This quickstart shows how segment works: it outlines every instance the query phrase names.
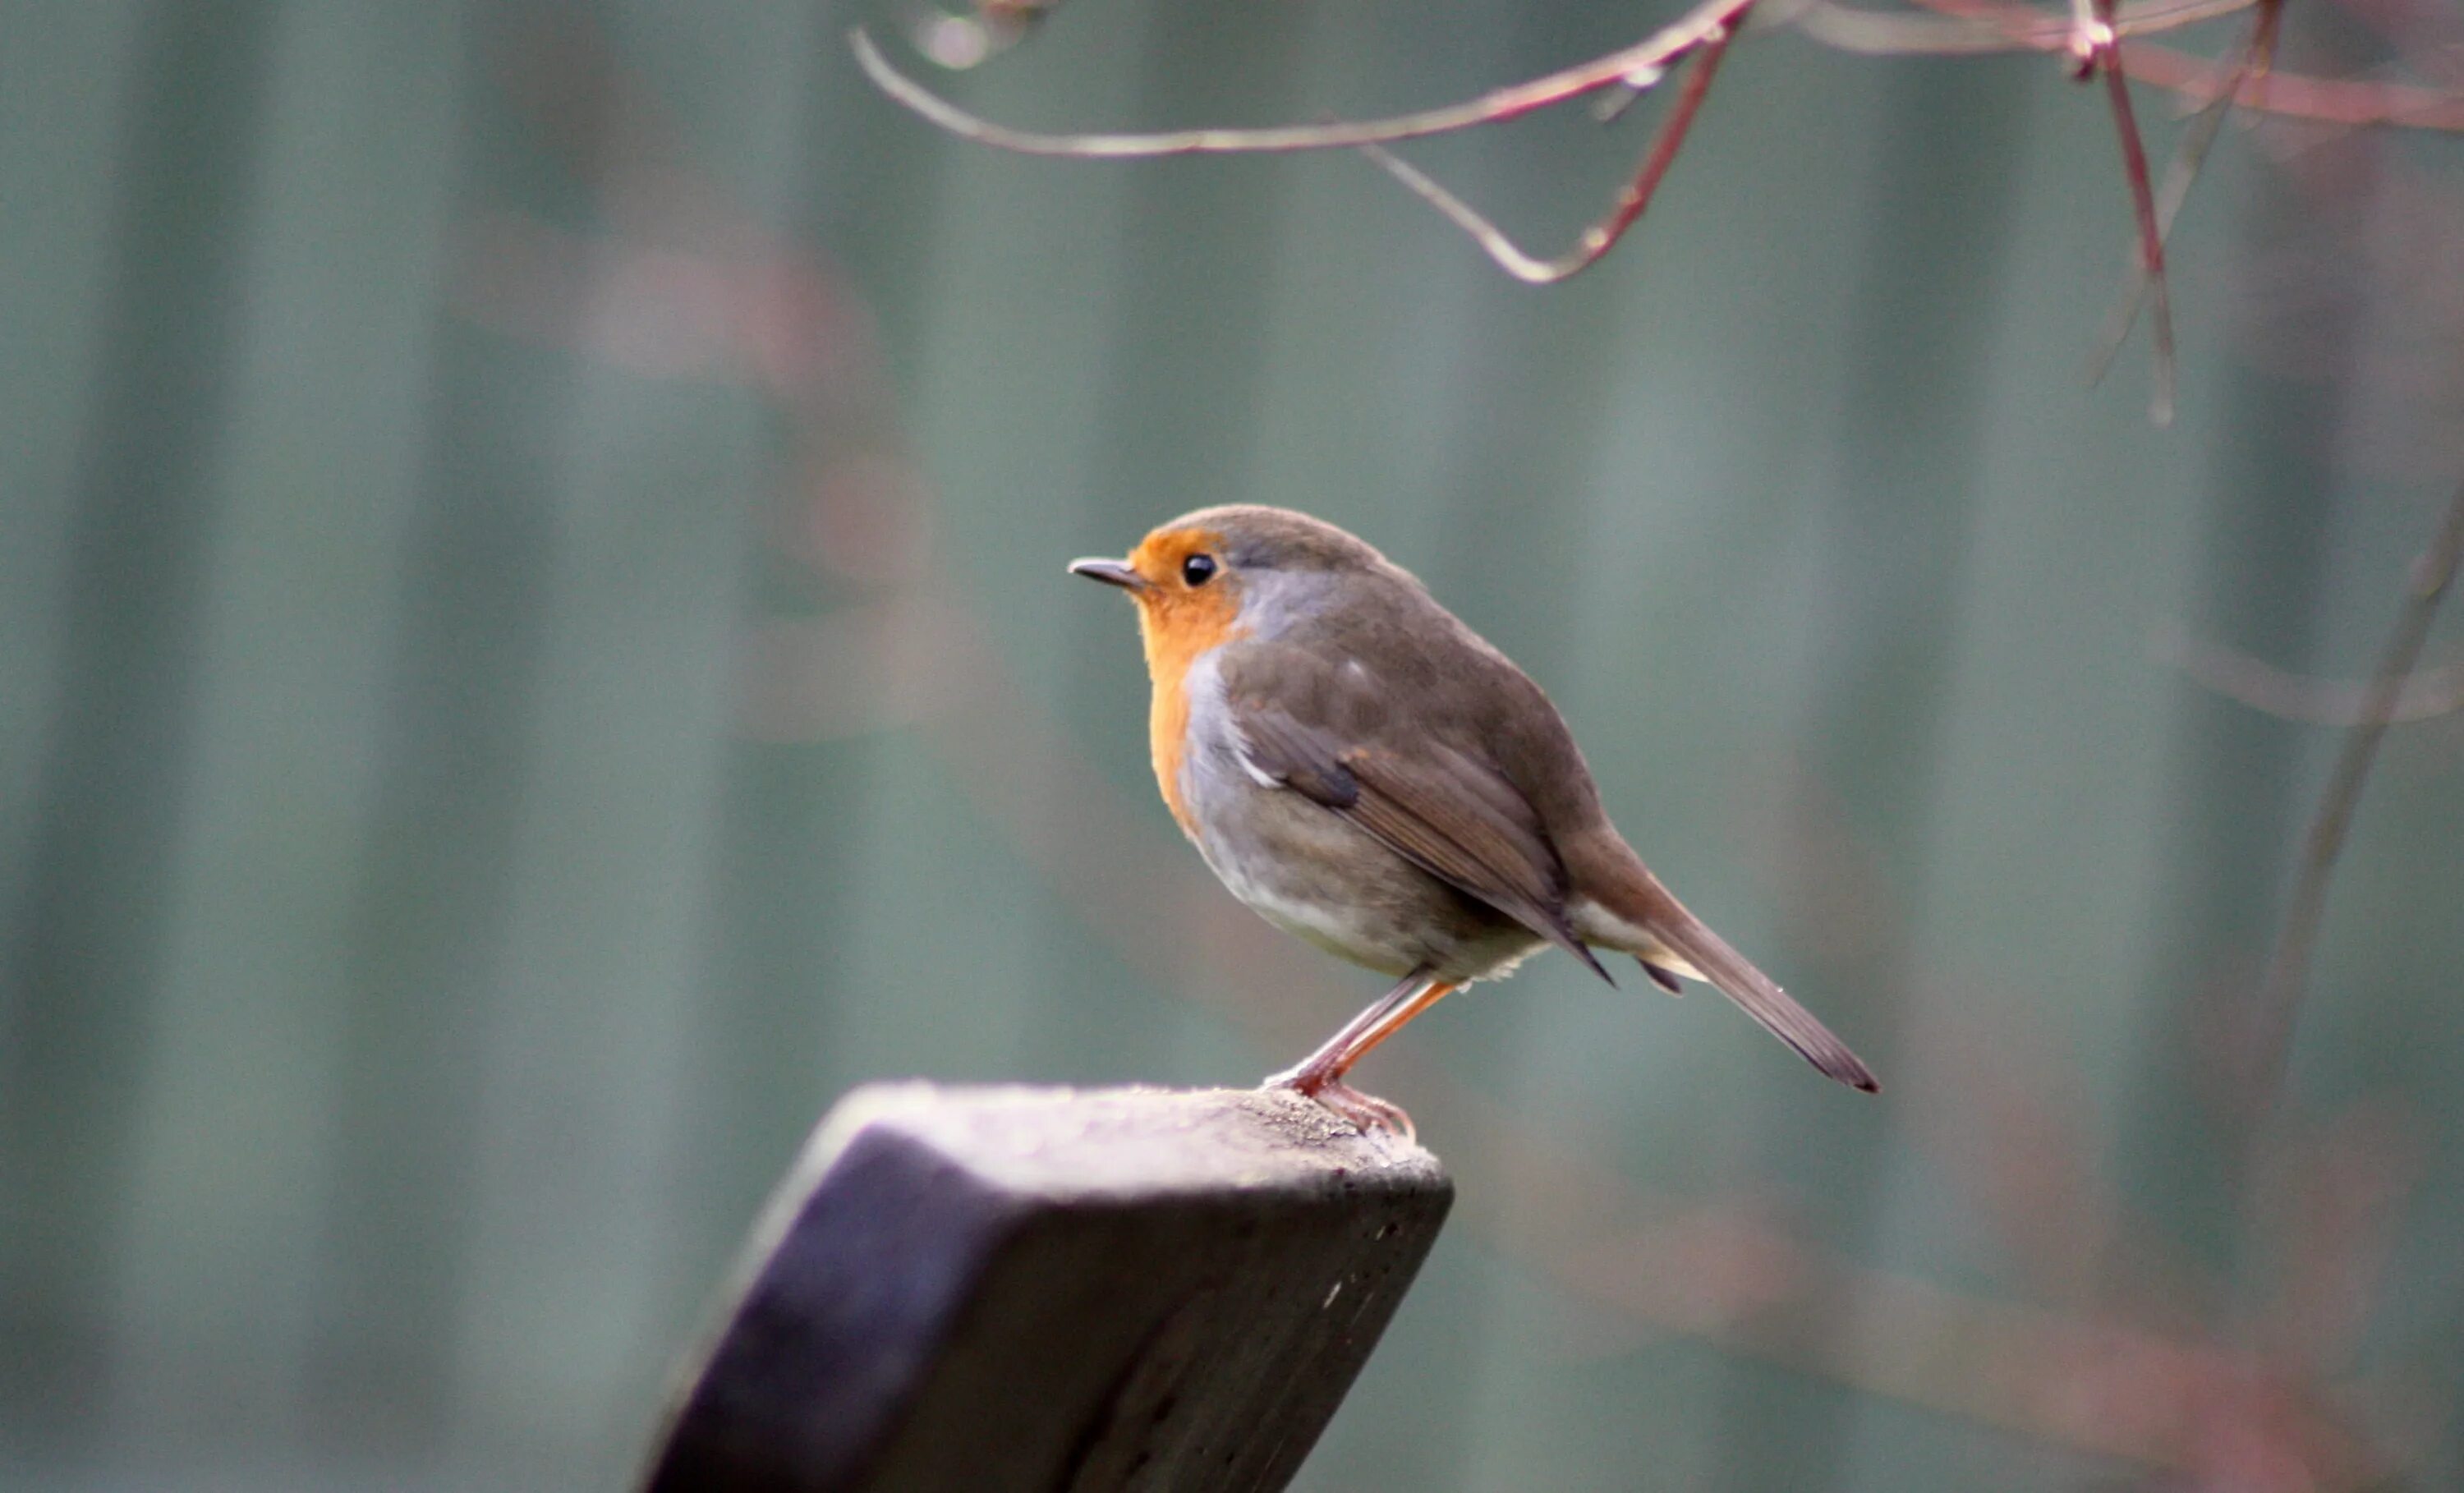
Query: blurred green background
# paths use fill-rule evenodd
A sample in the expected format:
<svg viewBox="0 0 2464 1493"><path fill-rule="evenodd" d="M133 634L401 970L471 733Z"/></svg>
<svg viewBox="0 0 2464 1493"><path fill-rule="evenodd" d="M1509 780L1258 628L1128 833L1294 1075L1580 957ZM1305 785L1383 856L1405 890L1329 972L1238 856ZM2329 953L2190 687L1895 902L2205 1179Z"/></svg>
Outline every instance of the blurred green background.
<svg viewBox="0 0 2464 1493"><path fill-rule="evenodd" d="M1354 156L1093 165L1022 159L946 138L879 98L847 59L847 10L760 3L389 4L366 0L5 0L0 54L0 1486L49 1489L615 1488L758 1202L833 1096L869 1078L1241 1084L1303 1053L1380 984L1287 941L1217 889L1153 795L1130 609L1060 568L1203 502L1299 505L1376 541L1551 689L1626 832L1698 911L1800 994L1884 1074L1879 1101L1825 1084L1716 999L1604 988L1561 956L1444 1005L1363 1068L1458 1174L1457 1219L1299 1485L1313 1489L2435 1489L2464 1482L2463 717L2397 728L2364 801L2278 1095L2254 986L2336 733L2228 700L2178 668L2182 641L2342 680L2365 674L2464 455L2464 177L2444 143L2280 125L2229 131L2174 242L2182 417L2151 428L2143 330L2101 388L2080 372L2124 260L2129 210L2103 100L2043 59L1869 60L1776 34L1739 47L1651 217L1593 274L1529 290ZM1452 99L1624 44L1675 11L1588 4L1073 0L1028 45L940 88L1003 121L1070 129L1358 117ZM1546 251L1600 212L1663 102L1604 131L1576 110L1408 152ZM2328 11L2303 21L2296 59L2354 72L2456 24ZM2173 105L2141 95L2162 160Z"/></svg>

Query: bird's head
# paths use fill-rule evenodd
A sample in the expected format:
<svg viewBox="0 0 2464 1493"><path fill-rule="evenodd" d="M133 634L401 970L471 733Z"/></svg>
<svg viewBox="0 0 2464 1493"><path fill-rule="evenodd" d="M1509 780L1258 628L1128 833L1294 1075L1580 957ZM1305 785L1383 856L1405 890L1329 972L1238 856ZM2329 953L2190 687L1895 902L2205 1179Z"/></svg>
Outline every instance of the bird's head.
<svg viewBox="0 0 2464 1493"><path fill-rule="evenodd" d="M1151 656L1158 649L1190 658L1240 634L1270 628L1281 613L1309 605L1345 576L1392 569L1374 548L1331 524L1287 510L1250 504L1202 509L1167 522L1147 535L1125 560L1081 559L1068 565L1071 573L1123 588L1137 604Z"/></svg>

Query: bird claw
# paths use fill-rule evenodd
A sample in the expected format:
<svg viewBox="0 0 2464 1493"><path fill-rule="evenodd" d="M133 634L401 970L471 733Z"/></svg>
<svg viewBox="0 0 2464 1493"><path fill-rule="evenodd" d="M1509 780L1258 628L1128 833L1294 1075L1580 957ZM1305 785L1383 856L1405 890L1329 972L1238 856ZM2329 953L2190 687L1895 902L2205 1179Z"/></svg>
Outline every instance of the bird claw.
<svg viewBox="0 0 2464 1493"><path fill-rule="evenodd" d="M1409 1115L1401 1107L1331 1079L1314 1077L1297 1068L1270 1076L1260 1086L1265 1088L1287 1088L1303 1094L1348 1122L1364 1135L1382 1133L1395 1135L1408 1142L1417 1143L1416 1130Z"/></svg>

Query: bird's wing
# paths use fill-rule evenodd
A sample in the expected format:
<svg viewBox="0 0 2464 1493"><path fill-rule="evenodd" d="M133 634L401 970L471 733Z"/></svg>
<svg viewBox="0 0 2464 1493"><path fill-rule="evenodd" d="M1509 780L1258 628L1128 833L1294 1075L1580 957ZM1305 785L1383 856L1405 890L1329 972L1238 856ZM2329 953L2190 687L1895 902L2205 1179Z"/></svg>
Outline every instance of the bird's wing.
<svg viewBox="0 0 2464 1493"><path fill-rule="evenodd" d="M1469 752L1421 734L1388 728L1390 712L1368 682L1318 663L1301 648L1274 648L1272 658L1253 657L1245 669L1226 671L1226 700L1251 776L1297 793L1352 822L1425 872L1491 906L1578 957L1604 979L1615 981L1576 934L1567 915L1568 873L1534 807L1501 773Z"/></svg>

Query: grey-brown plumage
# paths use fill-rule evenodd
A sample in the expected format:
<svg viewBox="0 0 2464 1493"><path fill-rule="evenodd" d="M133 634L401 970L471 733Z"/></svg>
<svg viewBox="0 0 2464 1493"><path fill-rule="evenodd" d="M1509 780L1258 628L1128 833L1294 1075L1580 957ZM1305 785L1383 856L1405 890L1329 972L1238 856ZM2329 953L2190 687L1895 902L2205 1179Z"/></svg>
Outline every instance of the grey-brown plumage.
<svg viewBox="0 0 2464 1493"><path fill-rule="evenodd" d="M1371 1019L1417 981L1423 991L1503 975L1534 950L1554 943L1607 978L1594 949L1624 951L1671 990L1681 975L1707 979L1826 1074L1864 1090L1879 1087L1861 1062L1825 1027L1683 907L1634 854L1603 812L1592 776L1561 717L1537 684L1373 548L1334 526L1285 510L1246 506L1200 510L1157 529L1127 562L1080 561L1080 572L1128 587L1138 600L1156 692L1156 770L1177 817L1227 887L1272 921L1354 961L1405 978L1405 985L1297 1071L1295 1082L1340 1071L1433 995L1382 1024Z"/></svg>

